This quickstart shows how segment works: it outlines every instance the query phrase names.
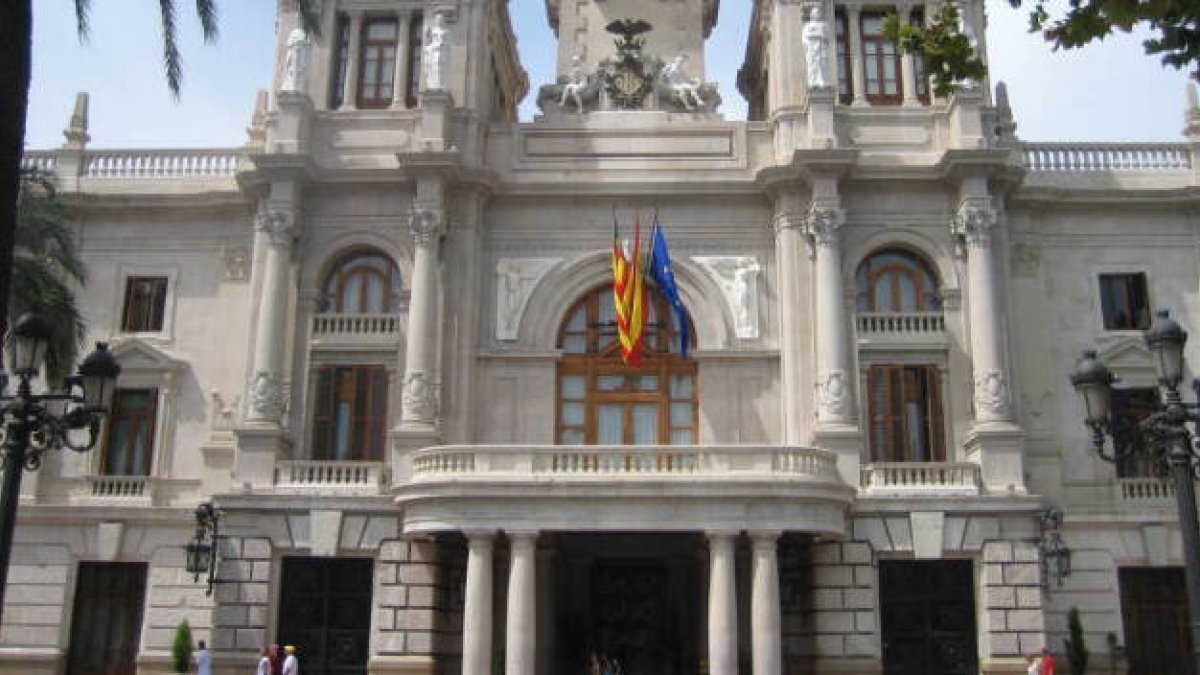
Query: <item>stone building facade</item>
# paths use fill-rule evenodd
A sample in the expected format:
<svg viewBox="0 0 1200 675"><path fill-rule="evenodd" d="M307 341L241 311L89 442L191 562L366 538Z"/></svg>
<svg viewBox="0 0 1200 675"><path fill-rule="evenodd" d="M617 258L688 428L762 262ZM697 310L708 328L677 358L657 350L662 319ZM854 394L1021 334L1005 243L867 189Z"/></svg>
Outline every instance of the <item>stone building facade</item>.
<svg viewBox="0 0 1200 675"><path fill-rule="evenodd" d="M1197 201L1200 110L1188 105L1184 144L1022 143L1002 84L967 83L949 99L930 95L919 60L897 54L878 34L885 12L920 22L925 2L756 0L740 89L750 102L750 121L724 120L704 74L704 40L719 17L719 0L546 0L558 40L558 81L537 84L542 116L517 124L516 105L529 91L504 0L324 0L321 38L303 34L292 2L279 2L277 79L257 100L245 147L201 150L89 149L86 94L78 99L63 148L26 152L26 163L53 172L73 206L90 283L79 291L92 338L110 341L123 368L117 407L95 452L57 455L26 478L0 643L0 671L17 673L166 672L174 628L184 619L214 647L217 673L248 673L265 643L296 643L307 673L581 674L605 658L629 673L1025 673L1024 657L1046 645L1061 653L1069 609L1078 607L1098 673L1123 646L1140 672L1163 672L1156 656L1186 649L1179 595L1181 555L1171 489L1147 465L1107 465L1094 456L1068 375L1080 350L1094 344L1128 387L1125 411L1134 416L1154 394L1153 366L1139 335L1151 310L1166 308L1195 326L1200 279ZM626 237L656 216L667 236L687 320L681 324L654 290L643 367L624 367L616 356L610 265L614 219ZM213 595L183 567L197 503L220 510ZM1048 572L1044 543L1056 532L1072 551L1069 575ZM983 2L966 2L963 29L983 44Z"/></svg>

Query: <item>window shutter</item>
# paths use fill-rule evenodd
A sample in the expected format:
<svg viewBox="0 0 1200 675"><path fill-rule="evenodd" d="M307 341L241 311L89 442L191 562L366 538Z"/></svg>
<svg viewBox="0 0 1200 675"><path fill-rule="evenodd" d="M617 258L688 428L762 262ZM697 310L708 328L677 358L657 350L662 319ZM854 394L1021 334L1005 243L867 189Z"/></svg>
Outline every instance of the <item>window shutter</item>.
<svg viewBox="0 0 1200 675"><path fill-rule="evenodd" d="M336 368L327 366L319 369L317 373L317 380L312 445L313 450L312 456L317 459L327 459L331 450L331 422L335 405L334 400L333 380Z"/></svg>
<svg viewBox="0 0 1200 675"><path fill-rule="evenodd" d="M928 397L928 406L926 420L931 451L931 460L941 462L946 461L946 456L943 405L940 389L940 374L936 366L924 366Z"/></svg>

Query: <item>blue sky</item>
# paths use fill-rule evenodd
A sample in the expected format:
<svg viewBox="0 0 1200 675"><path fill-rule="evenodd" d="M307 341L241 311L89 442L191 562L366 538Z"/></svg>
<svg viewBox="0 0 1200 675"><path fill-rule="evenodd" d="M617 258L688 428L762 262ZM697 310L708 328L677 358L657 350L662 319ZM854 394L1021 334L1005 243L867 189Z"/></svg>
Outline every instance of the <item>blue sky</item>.
<svg viewBox="0 0 1200 675"><path fill-rule="evenodd" d="M230 146L243 144L256 90L269 85L276 0L219 0L221 37L216 45L202 44L189 0L179 0L184 76L182 97L176 103L168 92L162 70L157 3L152 0L106 0L92 3L91 39L81 45L75 34L73 0L36 0L35 5L34 69L26 144L33 149L59 146L76 90L90 91L92 147L191 147ZM1139 36L1120 35L1079 51L1054 53L1038 36L1025 33L1025 14L1009 7L1006 0L987 0L989 55L993 81L1007 81L1021 137L1026 140L1179 141L1183 120L1185 73L1164 67L1142 52ZM725 117L744 120L746 107L734 84L744 54L751 0L723 0L719 23L707 45L708 79L721 85ZM553 80L556 46L546 21L544 0L509 0L522 61L530 77L532 91L520 109L523 121L531 118L536 87Z"/></svg>

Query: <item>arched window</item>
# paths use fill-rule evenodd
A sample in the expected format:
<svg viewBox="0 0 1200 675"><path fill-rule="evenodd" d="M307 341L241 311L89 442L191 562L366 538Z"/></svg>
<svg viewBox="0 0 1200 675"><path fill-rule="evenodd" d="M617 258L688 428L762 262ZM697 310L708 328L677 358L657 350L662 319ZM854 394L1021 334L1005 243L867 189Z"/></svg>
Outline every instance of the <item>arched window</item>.
<svg viewBox="0 0 1200 675"><path fill-rule="evenodd" d="M565 444L664 445L697 444L697 368L694 360L682 358L679 352L679 327L668 304L653 290L647 291L648 309L644 333L645 350L639 368L631 367L621 362L611 286L605 285L590 292L569 311L559 333L558 346L563 352L558 368L557 442Z"/></svg>
<svg viewBox="0 0 1200 675"><path fill-rule="evenodd" d="M887 249L874 254L865 260L858 268L856 281L857 291L857 310L863 312L921 312L938 311L940 307L936 277L927 263L917 255L904 249Z"/></svg>
<svg viewBox="0 0 1200 675"><path fill-rule="evenodd" d="M328 276L324 285L320 312L325 313L352 314L393 314L399 312L401 283L399 270L390 257L378 252L363 251L350 254L340 260Z"/></svg>

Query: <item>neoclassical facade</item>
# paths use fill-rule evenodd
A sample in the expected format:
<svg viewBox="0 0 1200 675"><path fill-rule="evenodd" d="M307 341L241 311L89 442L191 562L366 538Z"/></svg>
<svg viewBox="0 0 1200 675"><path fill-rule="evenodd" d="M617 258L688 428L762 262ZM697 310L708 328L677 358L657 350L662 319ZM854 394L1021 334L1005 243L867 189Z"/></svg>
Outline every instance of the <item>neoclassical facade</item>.
<svg viewBox="0 0 1200 675"><path fill-rule="evenodd" d="M123 369L115 409L94 452L54 455L25 480L0 642L2 673L166 673L174 629L183 620L214 647L217 673L248 673L266 643L295 644L307 673L572 675L616 663L625 674L1025 673L1025 656L1047 646L1061 654L1070 609L1078 608L1096 673L1127 662L1137 673L1175 673L1187 649L1180 546L1172 490L1146 461L1108 465L1094 455L1068 375L1081 349L1095 346L1125 384L1117 414L1135 418L1154 404L1154 367L1139 335L1156 309L1200 327L1199 108L1190 103L1181 144L1023 143L1000 83L967 82L949 99L931 95L919 58L898 54L879 32L886 13L917 23L935 8L922 2L756 0L739 88L751 104L749 121L726 121L704 67L704 42L719 16L719 0L546 0L557 38L558 81L531 85L521 67L505 0L324 0L320 37L304 34L291 1L279 0L276 80L258 98L244 147L197 150L100 150L89 147L86 94L79 96L61 149L27 151L25 163L54 173L71 204L90 282L79 291L91 338L110 341ZM613 220L626 238L656 215L668 238L686 321L651 289L645 354L638 368L620 362L610 281ZM200 502L220 514L213 593L183 567ZM984 48L983 2L965 1L963 29ZM1070 572L1045 562L1056 537L1070 549ZM543 114L518 124L516 103L535 94Z"/></svg>

